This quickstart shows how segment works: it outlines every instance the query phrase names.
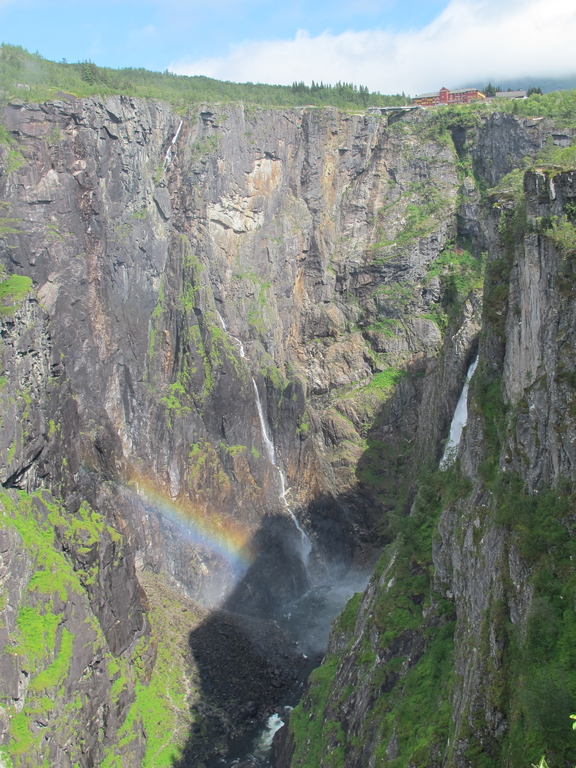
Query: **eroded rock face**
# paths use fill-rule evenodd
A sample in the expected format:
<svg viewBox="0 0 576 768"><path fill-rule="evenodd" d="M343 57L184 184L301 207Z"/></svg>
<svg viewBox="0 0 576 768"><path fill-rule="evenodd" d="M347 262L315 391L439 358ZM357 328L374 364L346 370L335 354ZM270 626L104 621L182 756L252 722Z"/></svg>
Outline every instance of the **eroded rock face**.
<svg viewBox="0 0 576 768"><path fill-rule="evenodd" d="M20 234L7 237L9 269L31 276L51 346L46 360L67 385L52 388L68 418L51 419L64 438L46 426L53 415L39 404L44 420L29 435L26 456L15 453L6 473L20 472L20 487L61 486L65 496L96 494L99 479L139 487L143 478L175 505L191 503L200 515L226 515L255 531L265 510L282 510L278 472L270 463L256 410L252 378L256 382L291 500L302 515L319 496L334 499L357 488L356 467L377 412L391 396L392 387L364 389L378 370L411 368L423 374L443 346L437 325L423 315L443 301L438 276L428 277L429 267L454 232L458 178L453 152L445 145L427 137L418 121L390 127L381 118L342 115L333 109L245 113L242 107L225 108L208 119L184 120L169 159L166 152L181 123L165 106L121 98L102 103L90 100L6 107L4 121L27 161L3 181L12 216L21 220ZM202 564L181 567L175 528L140 506L131 536L141 564L169 570L196 595L202 580ZM423 381L404 389L407 400L389 407L402 415L421 401ZM362 527L371 525L371 505L361 501L353 516ZM419 418L411 414L402 440L411 440ZM122 507L121 516L133 520L130 504L140 505L137 495ZM352 430L343 443L336 421Z"/></svg>
<svg viewBox="0 0 576 768"><path fill-rule="evenodd" d="M2 610L0 685L2 692L0 739L7 760L9 754L16 764L34 766L41 759L60 766L97 765L114 759L133 767L140 766L146 744L140 716L121 732L135 699L134 670L122 675L139 644L149 641L141 587L131 572L117 562L125 560L117 533L112 541L105 525L105 518L92 511L70 518L47 491L21 499L14 491L2 492L2 529L0 549L0 581L4 598Z"/></svg>
<svg viewBox="0 0 576 768"><path fill-rule="evenodd" d="M33 494L49 490L63 509L53 546L80 575L83 612L93 618L103 644L87 667L107 652L132 669L134 649L148 644L147 605L136 575L144 571L167 574L193 597L217 604L246 572L247 541L279 556L257 559L264 574L282 567L282 579L267 579L265 593L252 597L249 577L236 594L246 610L291 599L327 567L344 568L369 558L376 522L402 500L410 509L418 467L437 458L480 329L480 283L458 266L469 283L461 296L441 255L451 246L458 265L467 243L473 265L497 235L479 220L480 198L471 177L459 179L457 151L493 184L523 154L536 151L554 126L497 116L470 130L453 129L453 147L441 137L430 115L410 116L390 126L381 116L347 115L334 110L245 110L241 105L220 107L181 119L165 105L121 97L6 106L2 119L24 162L8 174L8 147L0 147L0 191L16 233L0 228L0 245L5 273L29 277L32 285L2 310L3 420L0 432L0 477L5 487ZM120 706L105 683L95 700L112 711L109 742L131 727L132 760L137 764L145 742L136 717L126 715L137 680L130 677ZM17 617L34 592L24 564L6 647L19 644ZM294 547L299 536L285 503L306 527L314 546L307 575ZM96 715L82 705L78 715L87 733L97 734ZM24 702L24 684L12 666L6 682ZM82 767L99 763L105 753L88 751L74 758ZM97 515L97 537L88 526L79 539L68 531ZM24 539L22 564L35 557ZM53 749L65 749L51 724ZM384 526L377 543L388 542L391 534ZM288 493L281 497L282 472ZM265 520L282 520L268 529Z"/></svg>
<svg viewBox="0 0 576 768"><path fill-rule="evenodd" d="M506 283L499 296L491 279L485 290L484 332L479 344L480 376L473 391L471 416L460 451L462 465L473 485L468 497L450 506L441 514L434 553L435 587L453 600L457 617L454 656L455 686L451 704L455 726L446 757L452 765L467 765L472 750L514 765L520 760L513 738L530 740L537 731L540 751L561 753L564 736L561 727L556 746L546 741L550 723L543 728L543 713L530 712L540 723L526 722L520 735L513 736L516 718L526 718L537 674L530 669L536 625L542 605L549 600L548 586L543 588L539 548L548 550L547 568L557 576L556 587L562 592L567 574L562 560L571 556L550 543L546 526L557 526L564 541L571 537L571 515L554 506L551 497L561 505L574 474L572 451L574 428L571 407L573 391L567 371L572 369L573 331L571 260L551 230L541 229L541 222L554 215L568 224L574 192L573 173L559 174L536 170L525 175L526 212L503 214L500 222L501 240L493 243L491 257L497 270L505 264ZM562 665L553 642L547 649L550 665ZM491 387L490 399L499 416L487 416L486 387ZM518 677L517 664L524 665L525 684Z"/></svg>
<svg viewBox="0 0 576 768"><path fill-rule="evenodd" d="M424 480L401 535L389 548L364 594L356 596L334 626L323 670L310 685L309 692L294 713L279 756L280 766L311 765L330 766L336 753L345 768L382 765L472 766L478 764L520 766L529 754L554 754L559 761L569 752L570 664L560 651L565 638L572 636L573 437L573 331L574 174L538 169L524 176L524 198L507 207L496 197L474 223L488 253L478 367L470 388L469 417L455 468ZM523 135L517 122L507 144L527 148L533 133ZM482 148L497 137L480 133L472 151L477 161ZM552 716L548 705L554 696L558 704Z"/></svg>

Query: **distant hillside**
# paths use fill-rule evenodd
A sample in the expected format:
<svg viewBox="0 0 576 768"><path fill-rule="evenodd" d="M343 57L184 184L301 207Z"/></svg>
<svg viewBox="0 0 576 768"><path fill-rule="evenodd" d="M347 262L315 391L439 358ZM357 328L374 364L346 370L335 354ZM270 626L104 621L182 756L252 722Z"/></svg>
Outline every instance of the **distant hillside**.
<svg viewBox="0 0 576 768"><path fill-rule="evenodd" d="M504 90L527 90L531 87L540 87L543 93L547 93L559 90L569 90L576 89L576 74L561 78L550 78L530 76L518 78L509 78L491 82L493 86L498 86ZM480 89L484 89L488 83L476 81L459 87L474 87Z"/></svg>
<svg viewBox="0 0 576 768"><path fill-rule="evenodd" d="M2 44L0 48L0 98L4 100L25 95L27 99L42 100L53 98L56 92L63 91L80 97L119 94L164 100L177 108L200 102L242 102L265 106L330 105L346 109L364 109L371 105L393 105L410 103L410 99L402 95L386 96L376 92L369 92L367 87L344 83L333 85L295 83L291 86L224 82L202 76L184 76L132 68L118 69L99 67L91 62L70 63L49 61L37 53L33 55L21 47Z"/></svg>

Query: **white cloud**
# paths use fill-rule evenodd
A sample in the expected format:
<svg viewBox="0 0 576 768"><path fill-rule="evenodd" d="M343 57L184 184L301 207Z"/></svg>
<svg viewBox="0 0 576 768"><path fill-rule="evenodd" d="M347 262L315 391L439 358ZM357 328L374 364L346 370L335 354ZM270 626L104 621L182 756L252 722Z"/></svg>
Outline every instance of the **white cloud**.
<svg viewBox="0 0 576 768"><path fill-rule="evenodd" d="M168 68L178 74L200 74L225 80L290 84L294 81L355 82L385 93L404 91L411 94L476 81L497 81L527 75L544 77L576 73L576 6L572 0L452 0L441 14L423 29L399 33L377 30L333 34L326 32L314 38L300 30L292 40L247 41L230 49L227 55L190 61L174 61Z"/></svg>

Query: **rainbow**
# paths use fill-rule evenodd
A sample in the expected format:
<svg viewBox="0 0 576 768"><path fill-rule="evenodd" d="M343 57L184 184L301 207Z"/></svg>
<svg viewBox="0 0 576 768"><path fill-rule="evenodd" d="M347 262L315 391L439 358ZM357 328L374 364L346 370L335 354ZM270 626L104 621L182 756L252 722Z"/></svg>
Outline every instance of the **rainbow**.
<svg viewBox="0 0 576 768"><path fill-rule="evenodd" d="M251 547L253 532L229 516L224 517L216 514L211 514L200 508L188 499L173 500L162 486L141 473L132 471L129 483L125 488L137 497L144 506L158 512L184 529L190 541L225 559L235 572L246 570L254 559L254 553Z"/></svg>

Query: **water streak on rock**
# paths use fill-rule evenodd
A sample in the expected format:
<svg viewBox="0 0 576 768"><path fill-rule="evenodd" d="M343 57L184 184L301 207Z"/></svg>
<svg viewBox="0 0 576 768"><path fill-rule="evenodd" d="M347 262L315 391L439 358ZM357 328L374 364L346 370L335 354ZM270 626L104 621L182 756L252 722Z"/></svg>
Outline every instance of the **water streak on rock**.
<svg viewBox="0 0 576 768"><path fill-rule="evenodd" d="M442 470L446 470L452 465L456 458L457 451L461 438L463 429L466 425L468 412L467 407L467 399L469 384L478 362L478 357L476 357L471 364L468 370L465 382L452 419L449 436L439 467Z"/></svg>
<svg viewBox="0 0 576 768"><path fill-rule="evenodd" d="M181 130L183 123L181 120L179 126L176 132L166 153L163 166L165 170L170 163L172 159L172 150L177 140Z"/></svg>
<svg viewBox="0 0 576 768"><path fill-rule="evenodd" d="M263 408L256 381L252 377L252 382L255 395L255 400L261 428L261 432L268 459L278 472L280 483L280 497L296 528L300 535L300 554L304 565L307 565L308 560L312 547L311 541L288 504L286 497L287 492L285 476L283 470L277 465L275 446L269 434L264 415ZM227 326L220 312L216 310L219 319L223 329L228 335L231 338L239 344L240 352L241 357L245 358L245 349L243 344L239 339L228 332Z"/></svg>
<svg viewBox="0 0 576 768"><path fill-rule="evenodd" d="M310 540L291 509L288 504L286 498L287 491L284 473L276 462L276 456L274 444L268 433L263 411L261 400L255 380L252 379L255 393L255 397L261 428L263 440L270 463L275 467L279 475L281 492L280 497L294 524L300 534L300 554L305 567L307 564L312 547Z"/></svg>
<svg viewBox="0 0 576 768"><path fill-rule="evenodd" d="M216 310L219 319L223 329L227 335L239 345L240 357L245 359L245 348L243 344L240 339L233 335L228 331L227 326L222 316L218 310Z"/></svg>

